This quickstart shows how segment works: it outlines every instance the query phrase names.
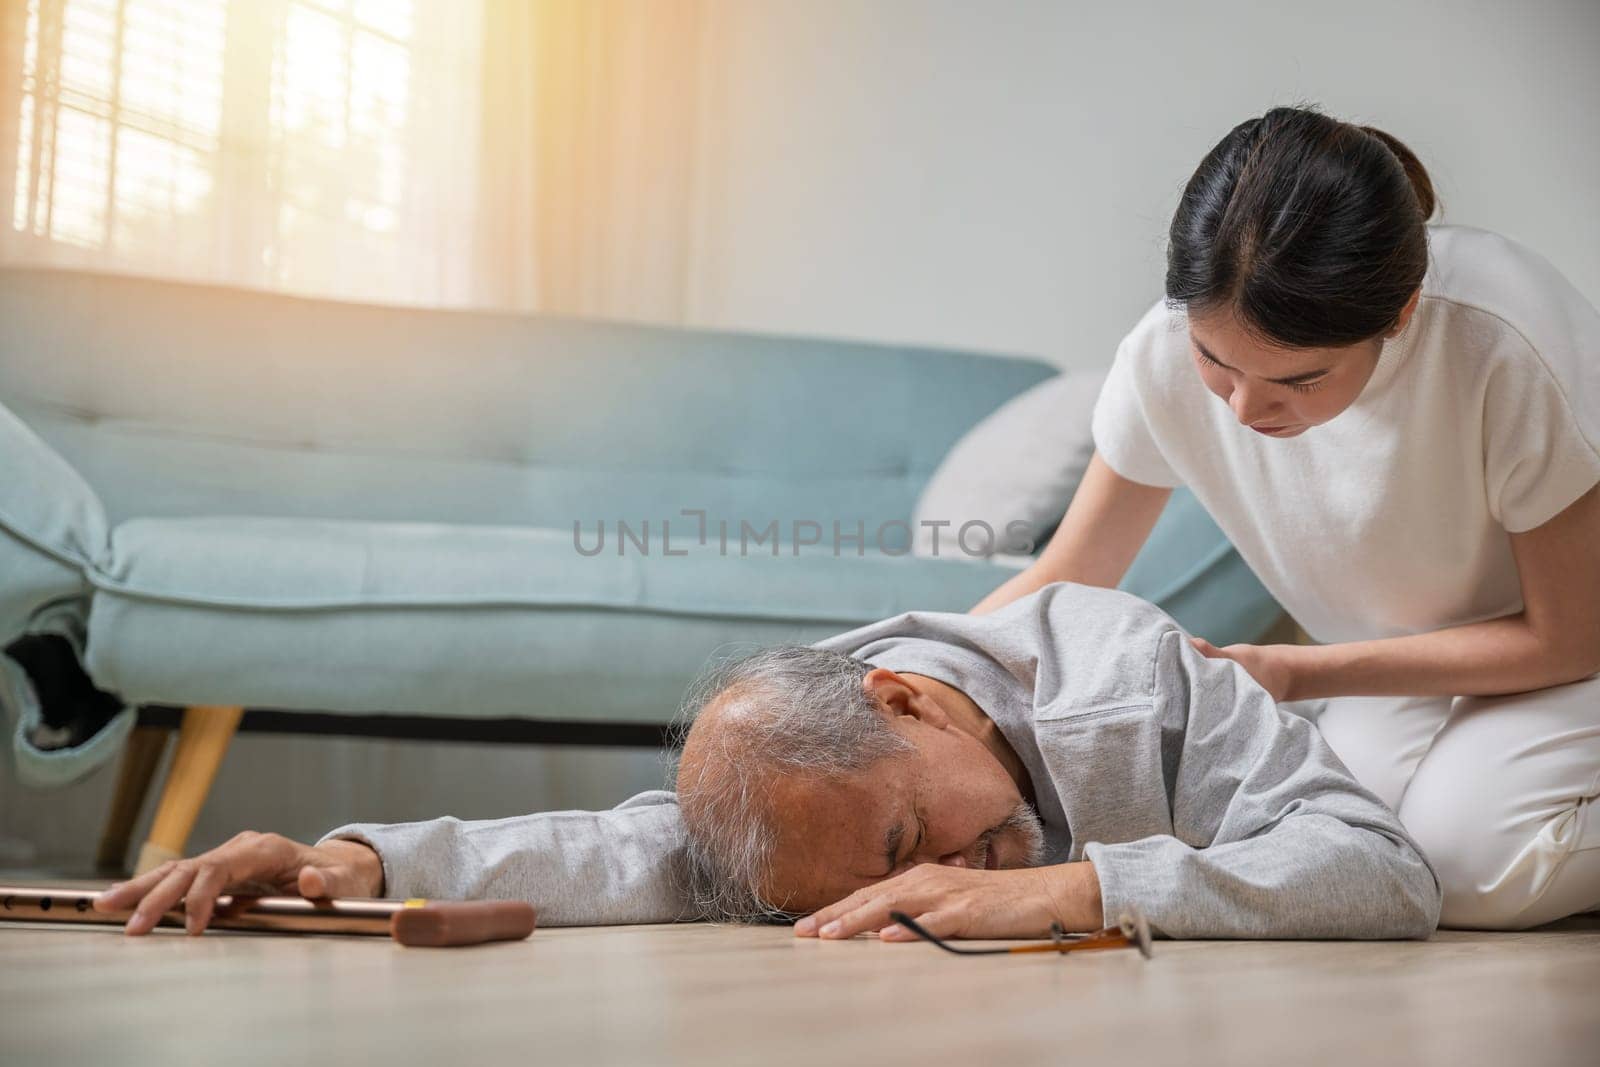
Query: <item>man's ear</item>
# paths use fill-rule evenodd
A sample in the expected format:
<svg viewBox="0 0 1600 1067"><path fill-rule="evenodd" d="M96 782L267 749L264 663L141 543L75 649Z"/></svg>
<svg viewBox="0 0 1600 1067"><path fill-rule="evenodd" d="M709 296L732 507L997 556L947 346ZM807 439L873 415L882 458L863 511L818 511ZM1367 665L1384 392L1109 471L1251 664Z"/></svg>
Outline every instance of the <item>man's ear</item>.
<svg viewBox="0 0 1600 1067"><path fill-rule="evenodd" d="M880 667L871 669L863 678L863 687L877 702L882 713L888 716L908 715L934 728L942 728L948 724L948 717L942 707L928 695L913 687L907 679L889 669Z"/></svg>

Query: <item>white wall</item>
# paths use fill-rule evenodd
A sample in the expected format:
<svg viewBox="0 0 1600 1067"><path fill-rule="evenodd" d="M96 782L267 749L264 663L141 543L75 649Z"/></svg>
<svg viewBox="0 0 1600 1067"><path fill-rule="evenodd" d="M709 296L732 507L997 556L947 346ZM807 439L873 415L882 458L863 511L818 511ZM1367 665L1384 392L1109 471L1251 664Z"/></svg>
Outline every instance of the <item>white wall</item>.
<svg viewBox="0 0 1600 1067"><path fill-rule="evenodd" d="M1600 1L1397 0L1092 4L990 0L713 0L717 21L701 176L704 192L689 311L696 324L1029 353L1072 367L1105 363L1134 319L1161 294L1165 231L1179 192L1205 152L1234 125L1277 104L1312 101L1334 116L1381 126L1408 143L1431 169L1449 220L1495 229L1533 246L1600 301Z"/></svg>

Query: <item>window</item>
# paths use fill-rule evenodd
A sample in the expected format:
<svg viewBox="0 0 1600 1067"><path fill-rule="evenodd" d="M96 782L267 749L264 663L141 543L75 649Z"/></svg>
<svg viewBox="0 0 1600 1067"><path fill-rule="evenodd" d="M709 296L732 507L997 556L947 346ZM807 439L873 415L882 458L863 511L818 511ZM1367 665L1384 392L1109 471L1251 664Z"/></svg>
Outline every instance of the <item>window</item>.
<svg viewBox="0 0 1600 1067"><path fill-rule="evenodd" d="M13 227L41 237L85 248L128 247L134 249L165 237L165 227L150 227L152 217L176 220L206 212L214 194L214 166L219 144L225 11L221 0L149 2L109 0L30 0L26 23Z"/></svg>
<svg viewBox="0 0 1600 1067"><path fill-rule="evenodd" d="M372 292L393 292L406 236L409 190L416 150L412 113L417 11L413 0L27 0L14 194L9 219L13 239L50 245L53 262L111 264L288 289L349 292L352 273Z"/></svg>
<svg viewBox="0 0 1600 1067"><path fill-rule="evenodd" d="M411 16L410 3L390 0L336 0L330 3L289 2L274 58L270 97L270 179L278 206L274 236L266 251L269 265L286 280L314 278L319 263L372 261L374 257L393 256L406 178Z"/></svg>

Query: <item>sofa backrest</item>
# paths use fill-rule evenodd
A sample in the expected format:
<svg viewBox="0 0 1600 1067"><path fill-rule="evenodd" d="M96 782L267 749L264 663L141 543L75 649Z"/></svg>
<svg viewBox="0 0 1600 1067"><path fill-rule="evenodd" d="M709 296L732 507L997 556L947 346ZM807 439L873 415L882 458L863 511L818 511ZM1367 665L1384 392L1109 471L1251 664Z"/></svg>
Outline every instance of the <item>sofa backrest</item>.
<svg viewBox="0 0 1600 1067"><path fill-rule="evenodd" d="M125 276L23 268L0 268L0 398L68 459L102 495L112 521L135 515L258 514L554 526L651 519L652 536L669 517L677 540L681 509L704 509L712 520L778 521L786 539L794 520L874 526L910 517L917 493L949 447L974 423L1012 396L1056 372L1043 361L939 350L683 329L545 316L368 306Z"/></svg>

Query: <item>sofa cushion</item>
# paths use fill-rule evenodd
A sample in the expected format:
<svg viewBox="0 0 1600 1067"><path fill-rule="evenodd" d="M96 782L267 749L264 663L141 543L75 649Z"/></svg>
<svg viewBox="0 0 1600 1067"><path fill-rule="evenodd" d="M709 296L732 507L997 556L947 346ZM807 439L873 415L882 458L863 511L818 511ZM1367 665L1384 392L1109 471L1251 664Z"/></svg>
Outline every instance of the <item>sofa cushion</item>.
<svg viewBox="0 0 1600 1067"><path fill-rule="evenodd" d="M1009 573L986 562L953 563L875 553L833 555L831 544L773 557L765 544L740 557L736 538L724 556L714 535L704 547L674 531L670 556L663 556L659 529L646 556L630 541L619 555L610 526L605 551L589 558L578 553L571 530L239 518L129 521L114 532L111 558L95 574L87 666L95 682L134 703L241 704L261 708L660 723L671 719L685 685L713 650L730 642L754 646L780 641L810 641L913 608L964 611Z"/></svg>
<svg viewBox="0 0 1600 1067"><path fill-rule="evenodd" d="M922 490L914 512L913 552L920 556L954 555L954 540L968 521L983 521L994 534L988 554L997 561L1026 566L1034 558L1026 553L1006 553L1009 523L1023 522L1036 552L1061 520L1094 452L1090 418L1105 374L1103 370L1060 374L1015 396L968 431L942 461ZM980 551L986 539L976 527L966 543L972 552ZM944 522L950 525L936 528L929 522Z"/></svg>
<svg viewBox="0 0 1600 1067"><path fill-rule="evenodd" d="M228 704L291 710L658 723L672 719L687 683L713 651L787 641L808 643L909 609L965 611L1013 572L989 561L914 558L824 545L774 557L767 546L722 549L714 534L705 546L674 531L666 556L657 529L645 555L630 540L619 554L612 527L600 555L580 555L570 530L242 518L133 520L114 531L110 557L90 575L97 590L90 619L87 668L98 685L139 703ZM1158 602L1182 622L1206 618L1205 636L1222 644L1252 638L1278 610L1191 496L1177 493L1123 587ZM591 528L581 540L586 551L596 545Z"/></svg>

